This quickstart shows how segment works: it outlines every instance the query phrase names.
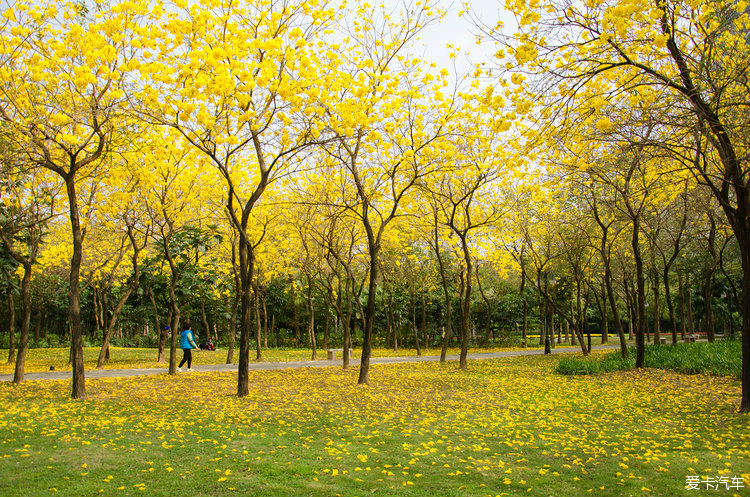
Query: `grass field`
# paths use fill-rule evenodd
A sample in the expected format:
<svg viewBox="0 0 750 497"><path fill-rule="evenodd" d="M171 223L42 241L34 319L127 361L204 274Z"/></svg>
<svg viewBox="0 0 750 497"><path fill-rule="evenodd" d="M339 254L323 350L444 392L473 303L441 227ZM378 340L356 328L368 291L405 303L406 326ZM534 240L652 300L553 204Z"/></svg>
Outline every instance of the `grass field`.
<svg viewBox="0 0 750 497"><path fill-rule="evenodd" d="M719 340L713 343L704 342L694 343L680 343L673 345L647 345L644 350L644 363L645 367L671 370L688 374L704 373L720 376L735 377L738 381L741 377L742 361L741 340ZM631 348L627 359L623 360L619 349L606 354L596 353L586 358L579 354L561 358L556 369L558 373L571 375L610 372L635 368L636 356L635 350Z"/></svg>
<svg viewBox="0 0 750 497"><path fill-rule="evenodd" d="M357 370L344 371L340 367L250 372L250 395L237 399L235 373L201 373L87 380L87 401L69 400L69 381L39 381L0 385L0 495L47 496L136 495L175 496L261 495L266 496L484 496L507 495L554 496L663 496L702 495L686 488L689 478L721 486L710 495L750 496L750 416L738 414L739 382L729 378L653 370L616 372L592 376L563 376L553 373L557 358L538 356L470 362L469 372L458 372L455 364L421 363L372 366L370 386L355 386Z"/></svg>

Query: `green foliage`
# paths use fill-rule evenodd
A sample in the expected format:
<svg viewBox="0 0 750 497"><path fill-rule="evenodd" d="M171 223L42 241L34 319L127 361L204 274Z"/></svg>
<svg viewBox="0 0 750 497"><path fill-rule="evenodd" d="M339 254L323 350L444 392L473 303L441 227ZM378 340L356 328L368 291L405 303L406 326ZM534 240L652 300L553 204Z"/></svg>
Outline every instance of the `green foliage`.
<svg viewBox="0 0 750 497"><path fill-rule="evenodd" d="M648 345L645 350L645 367L670 370L688 374L706 374L718 376L731 376L739 379L741 372L741 342L737 340L722 340L712 343L705 342L693 343L679 343L675 345ZM560 374L567 375L577 375L594 374L635 368L635 356L633 350L627 360L623 360L619 351L603 355L584 357L562 357L554 371Z"/></svg>

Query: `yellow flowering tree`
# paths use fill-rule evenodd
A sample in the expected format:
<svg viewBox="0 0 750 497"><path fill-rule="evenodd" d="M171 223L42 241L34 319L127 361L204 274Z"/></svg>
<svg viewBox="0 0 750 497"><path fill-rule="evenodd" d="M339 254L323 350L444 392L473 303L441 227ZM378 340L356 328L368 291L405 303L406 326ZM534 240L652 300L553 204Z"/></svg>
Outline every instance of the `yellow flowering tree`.
<svg viewBox="0 0 750 497"><path fill-rule="evenodd" d="M131 2L124 4L98 3L90 8L81 3L11 1L3 2L3 15L0 26L0 76L3 97L0 106L0 119L9 131L16 147L24 152L27 164L46 168L55 173L64 181L68 201L73 249L70 266L69 317L72 332L73 398L85 398L80 307L80 270L83 248L84 230L81 225L78 190L80 183L96 181L96 173L105 167L103 160L116 142L117 127L121 126L129 71L137 52L131 42L138 37L143 15L148 12L148 2Z"/></svg>
<svg viewBox="0 0 750 497"><path fill-rule="evenodd" d="M205 157L224 181L225 208L239 237L238 255L241 285L241 327L239 359L238 396L247 395L250 334L252 329L251 300L257 246L263 238L255 238L251 224L252 214L267 188L277 179L302 163L305 151L320 139L322 122L316 117L323 115L321 83L329 69L319 61L320 43L318 35L330 22L334 14L321 1L277 2L268 0L252 3L207 1L188 4L183 2L164 12L164 30L159 36L159 49L141 65L141 73L147 82L140 97L143 112L156 122L171 128L184 137L187 143ZM257 353L261 359L260 340L256 333Z"/></svg>
<svg viewBox="0 0 750 497"><path fill-rule="evenodd" d="M744 75L748 69L746 25L748 3L724 0L712 2L659 0L654 2L635 0L586 1L578 4L554 1L535 2L509 1L508 6L516 15L518 30L510 35L504 34L502 25L484 26L487 38L497 42L501 69L516 70L516 80L529 76L528 87L535 101L519 96L516 102L528 112L534 102L543 104L528 118L542 130L544 124L554 123L554 131L574 135L581 121L607 131L614 123L601 110L610 103L615 103L634 121L640 120L640 109L664 102L672 104L662 107L657 124L667 137L646 142L647 149L666 151L709 188L722 206L739 244L743 268L743 330L750 329L750 194L750 171L747 160L748 140L748 114L740 111L746 104L749 92ZM741 411L750 411L750 343L746 333L743 345L743 387Z"/></svg>

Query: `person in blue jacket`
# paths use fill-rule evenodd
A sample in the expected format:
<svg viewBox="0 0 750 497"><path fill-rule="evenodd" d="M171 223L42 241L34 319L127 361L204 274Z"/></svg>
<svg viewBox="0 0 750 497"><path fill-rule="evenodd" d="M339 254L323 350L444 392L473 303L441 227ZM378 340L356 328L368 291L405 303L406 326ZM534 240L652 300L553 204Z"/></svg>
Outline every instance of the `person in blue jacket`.
<svg viewBox="0 0 750 497"><path fill-rule="evenodd" d="M181 372L183 364L187 362L188 367L187 371L195 371L191 368L192 360L192 349L198 348L197 347L194 340L193 333L190 329L190 323L186 322L180 336L180 346L183 350L184 354L183 358L178 367L177 370Z"/></svg>

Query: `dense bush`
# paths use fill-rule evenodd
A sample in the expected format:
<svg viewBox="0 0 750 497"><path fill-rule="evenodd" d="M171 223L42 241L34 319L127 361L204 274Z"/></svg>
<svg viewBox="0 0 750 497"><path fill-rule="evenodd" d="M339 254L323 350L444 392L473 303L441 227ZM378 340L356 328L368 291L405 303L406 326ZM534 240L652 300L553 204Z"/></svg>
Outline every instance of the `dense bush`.
<svg viewBox="0 0 750 497"><path fill-rule="evenodd" d="M666 369L688 374L697 374L702 373L720 376L732 376L739 379L741 374L741 342L737 340L720 340L713 343L702 342L696 343L681 343L674 345L648 345L645 350L645 366L649 368ZM555 370L558 374L569 375L594 374L598 373L630 369L635 367L635 351L631 349L628 359L623 361L619 350L602 356L584 357L565 357L561 358Z"/></svg>

